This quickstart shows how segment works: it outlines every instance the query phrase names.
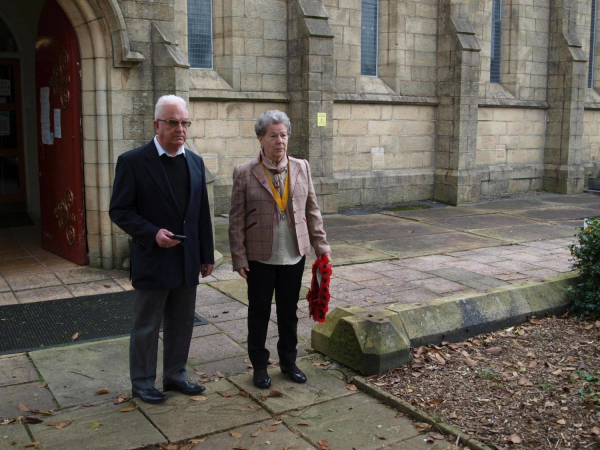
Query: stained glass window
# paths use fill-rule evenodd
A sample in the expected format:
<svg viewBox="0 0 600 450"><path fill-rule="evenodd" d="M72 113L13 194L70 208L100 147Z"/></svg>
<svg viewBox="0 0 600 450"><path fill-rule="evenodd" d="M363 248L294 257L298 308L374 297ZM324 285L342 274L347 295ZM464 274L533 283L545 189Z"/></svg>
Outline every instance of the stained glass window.
<svg viewBox="0 0 600 450"><path fill-rule="evenodd" d="M362 0L361 29L361 75L370 76L377 76L378 52L378 0Z"/></svg>
<svg viewBox="0 0 600 450"><path fill-rule="evenodd" d="M213 69L213 51L212 28L212 0L187 0L188 14L188 58L191 68Z"/></svg>
<svg viewBox="0 0 600 450"><path fill-rule="evenodd" d="M491 48L490 80L490 82L496 83L500 82L501 45L502 19L502 0L493 0L492 9L492 25Z"/></svg>

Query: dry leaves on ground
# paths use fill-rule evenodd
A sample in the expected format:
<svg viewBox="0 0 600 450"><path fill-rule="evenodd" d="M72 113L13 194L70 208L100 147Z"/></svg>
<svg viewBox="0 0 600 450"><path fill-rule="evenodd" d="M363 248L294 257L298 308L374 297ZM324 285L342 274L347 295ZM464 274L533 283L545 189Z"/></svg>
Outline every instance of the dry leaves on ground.
<svg viewBox="0 0 600 450"><path fill-rule="evenodd" d="M402 399L424 410L434 417L458 427L484 443L497 448L508 448L514 445L530 449L571 448L598 448L600 441L600 326L577 318L560 318L534 319L528 323L497 332L484 334L463 342L416 348L409 365L391 371L370 381Z"/></svg>

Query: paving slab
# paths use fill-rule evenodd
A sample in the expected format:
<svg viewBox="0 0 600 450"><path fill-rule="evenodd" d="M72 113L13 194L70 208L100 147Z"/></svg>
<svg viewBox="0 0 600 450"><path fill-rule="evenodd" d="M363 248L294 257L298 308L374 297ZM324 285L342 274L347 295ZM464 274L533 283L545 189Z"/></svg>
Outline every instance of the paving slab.
<svg viewBox="0 0 600 450"><path fill-rule="evenodd" d="M571 205L587 205L591 203L600 203L600 196L596 195L584 194L579 194L577 195L559 195L546 198L542 198L544 202L564 204Z"/></svg>
<svg viewBox="0 0 600 450"><path fill-rule="evenodd" d="M169 400L161 404L151 405L140 402L139 408L157 428L162 433L173 443L187 438L199 437L219 432L233 429L246 425L263 421L271 417L264 409L252 409L248 407L257 404L250 399L238 394L239 389L227 380L222 379L218 381L205 384L206 390L202 395L208 400L202 401L193 401L188 396L175 392L169 392ZM231 394L231 397L224 397L219 393Z"/></svg>
<svg viewBox="0 0 600 450"><path fill-rule="evenodd" d="M492 239L486 237L457 232L436 234L421 236L418 239L409 237L371 242L365 243L365 247L371 250L380 251L398 257L406 257L426 255L436 253L445 253L462 250L468 250L485 247L492 247L499 244L498 240Z"/></svg>
<svg viewBox="0 0 600 450"><path fill-rule="evenodd" d="M247 373L252 370L247 354L230 358L200 364L194 367L194 370L203 372L212 378L213 380L217 371L223 374L228 375L244 373Z"/></svg>
<svg viewBox="0 0 600 450"><path fill-rule="evenodd" d="M364 225L380 226L387 224L405 224L411 221L401 219L394 214L390 214L386 211L385 213L375 214L347 215L342 215L338 214L332 215L327 215L323 216L324 227L326 232L331 228L348 227Z"/></svg>
<svg viewBox="0 0 600 450"><path fill-rule="evenodd" d="M30 409L34 409L48 411L56 409L57 406L53 399L52 395L48 389L44 388L38 388L41 384L40 380L36 382L0 387L0 418L7 419L25 415L31 415L32 413L20 411L18 408L19 403L21 403Z"/></svg>
<svg viewBox="0 0 600 450"><path fill-rule="evenodd" d="M328 241L333 242L337 241L356 242L379 240L391 237L398 237L409 234L413 236L441 233L445 232L444 228L438 226L412 221L402 221L406 223L391 223L374 226L372 225L363 225L350 227L330 228L326 230Z"/></svg>
<svg viewBox="0 0 600 450"><path fill-rule="evenodd" d="M600 213L597 208L578 208L560 207L558 208L549 208L515 212L515 214L540 220L550 221L561 220L572 220L579 219L583 220L585 218L598 216Z"/></svg>
<svg viewBox="0 0 600 450"><path fill-rule="evenodd" d="M72 298L73 296L72 292L67 289L66 286L55 286L51 287L20 291L14 292L19 302L23 304L41 301L61 299L68 298Z"/></svg>
<svg viewBox="0 0 600 450"><path fill-rule="evenodd" d="M427 440L427 434L422 434L412 438L384 447L387 450L389 449L394 450L447 450L448 448L452 448L450 444L447 440L435 440L431 439Z"/></svg>
<svg viewBox="0 0 600 450"><path fill-rule="evenodd" d="M471 230L471 233L505 242L516 243L522 243L540 239L540 235L547 239L562 237L573 236L573 228L558 225L554 225L543 223L539 223L536 226L520 225L494 228Z"/></svg>
<svg viewBox="0 0 600 450"><path fill-rule="evenodd" d="M230 358L237 356L243 356L247 354L246 350L226 335L224 334L216 334L192 339L189 352L188 362L193 366L209 362Z"/></svg>
<svg viewBox="0 0 600 450"><path fill-rule="evenodd" d="M526 210L547 207L548 205L541 200L530 200L514 199L516 200L509 199L504 200L500 200L477 204L477 210L509 211Z"/></svg>
<svg viewBox="0 0 600 450"><path fill-rule="evenodd" d="M38 375L34 367L26 356L22 355L17 356L0 358L0 387L28 382L39 381Z"/></svg>
<svg viewBox="0 0 600 450"><path fill-rule="evenodd" d="M26 274L7 276L6 280L10 286L15 291L45 287L58 286L63 283L52 273L41 273L39 274Z"/></svg>
<svg viewBox="0 0 600 450"><path fill-rule="evenodd" d="M461 206L457 207L444 207L419 210L397 211L386 211L385 214L393 215L399 217L417 220L428 221L432 218L442 218L466 216L470 216L482 214L489 214L488 210L470 206Z"/></svg>
<svg viewBox="0 0 600 450"><path fill-rule="evenodd" d="M86 268L80 268L76 269L60 271L55 272L56 276L65 284L80 283L100 280L111 279L109 272L100 269Z"/></svg>
<svg viewBox="0 0 600 450"><path fill-rule="evenodd" d="M30 356L42 376L46 380L51 391L62 408L87 403L92 403L105 398L94 394L98 391L104 389L109 391L108 397L115 397L120 393L130 393L131 387L129 376L129 337L53 348L30 352ZM158 361L158 377L162 376L162 346L159 344ZM79 373L87 375L93 379L87 377Z"/></svg>
<svg viewBox="0 0 600 450"><path fill-rule="evenodd" d="M12 292L3 292L5 293L0 293L0 306L18 304L18 302L15 296Z"/></svg>
<svg viewBox="0 0 600 450"><path fill-rule="evenodd" d="M209 436L204 442L195 445L193 450L210 449L212 450L219 449L244 448L249 449L288 449L309 450L315 448L300 437L292 432L283 424L273 425L277 422L273 420L268 420L263 422L234 429L229 432L225 432ZM242 436L238 438L233 436L229 433L237 433ZM252 436L253 433L260 433L256 436Z"/></svg>
<svg viewBox="0 0 600 450"><path fill-rule="evenodd" d="M117 405L107 404L86 408L78 408L60 412L50 417L44 418L46 422L61 422L73 421L67 427L60 429L46 425L46 423L33 425L29 427L35 441L40 442L39 449L55 450L112 449L116 450L135 449L166 440L164 436L149 422L139 410L120 414L120 410L130 405L126 403ZM92 428L92 424L102 424L96 429Z"/></svg>
<svg viewBox="0 0 600 450"><path fill-rule="evenodd" d="M300 434L314 444L321 440L326 439L332 449L348 449L355 448L363 450L370 449L378 449L391 444L406 441L419 435L418 431L411 421L405 417L398 417L398 411L381 403L377 400L364 393L358 393L351 397L341 398L315 405L309 408L291 412L282 416L282 420L294 431ZM307 422L308 426L298 424Z"/></svg>
<svg viewBox="0 0 600 450"><path fill-rule="evenodd" d="M234 300L229 296L228 296L215 287L210 283L206 284L202 284L198 285L197 289L196 298L196 306L208 306L212 305L225 303ZM219 284L224 283L227 285L227 282L219 282Z"/></svg>
<svg viewBox="0 0 600 450"><path fill-rule="evenodd" d="M506 283L491 277L457 267L447 267L449 268L444 268L428 271L428 273L441 277L454 282L457 282L468 285L469 282L476 282L482 286L493 287L497 287L506 285Z"/></svg>
<svg viewBox="0 0 600 450"><path fill-rule="evenodd" d="M246 317L241 319L225 322L221 322L216 325L220 330L226 332L229 337L239 343L247 342L248 328L247 321ZM277 336L277 324L273 322L270 322L268 327L267 338Z"/></svg>
<svg viewBox="0 0 600 450"><path fill-rule="evenodd" d="M229 321L247 317L247 306L243 303L230 299L229 301L218 304L214 304L206 306L202 305L196 306L195 311L210 322L214 324L225 321Z"/></svg>
<svg viewBox="0 0 600 450"><path fill-rule="evenodd" d="M321 369L312 365L311 358L306 358L297 361L298 367L307 375L307 382L303 384L298 384L291 381L287 375L283 375L277 368L270 369L269 374L272 380L271 390L280 391L284 395L277 397L265 397L270 393L269 389L264 390L254 387L252 377L245 374L234 376L228 379L241 390L245 391L268 411L275 415L298 408L303 408L337 398L354 395L356 392L348 390L345 383L341 378L340 373Z"/></svg>
<svg viewBox="0 0 600 450"><path fill-rule="evenodd" d="M393 254L382 251L370 249L364 246L339 242L330 242L331 248L332 248L333 262L334 266L364 262L379 261L387 260L394 257ZM314 260L307 259L307 267L309 264L309 260L311 265Z"/></svg>
<svg viewBox="0 0 600 450"><path fill-rule="evenodd" d="M410 289L412 290L396 292L388 294L388 298L390 298L394 303L409 304L418 304L427 303L428 301L439 297L439 295L435 293L424 288Z"/></svg>
<svg viewBox="0 0 600 450"><path fill-rule="evenodd" d="M443 227L462 230L472 230L490 228L497 228L503 226L513 226L522 225L535 226L539 224L539 222L521 217L517 217L505 214L492 214L483 215L467 216L451 218L444 218L434 221L438 227Z"/></svg>
<svg viewBox="0 0 600 450"><path fill-rule="evenodd" d="M106 279L102 280L84 282L82 283L68 284L67 288L72 292L75 297L111 293L124 291L123 287L113 279Z"/></svg>
<svg viewBox="0 0 600 450"><path fill-rule="evenodd" d="M0 275L0 292L6 292L11 290L11 289L4 277Z"/></svg>
<svg viewBox="0 0 600 450"><path fill-rule="evenodd" d="M28 444L32 442L23 424L11 424L11 425L3 426L0 433L0 450L11 450L22 449Z"/></svg>

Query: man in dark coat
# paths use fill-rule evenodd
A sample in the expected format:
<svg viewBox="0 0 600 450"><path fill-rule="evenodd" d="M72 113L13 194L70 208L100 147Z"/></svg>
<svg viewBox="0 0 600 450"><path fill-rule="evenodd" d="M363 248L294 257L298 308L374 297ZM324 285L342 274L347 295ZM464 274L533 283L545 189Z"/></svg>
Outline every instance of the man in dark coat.
<svg viewBox="0 0 600 450"><path fill-rule="evenodd" d="M160 97L156 105L154 122L156 137L146 145L124 153L118 158L109 214L113 222L132 237L131 254L131 275L136 294L134 321L130 344L130 374L133 395L148 403L160 403L169 398L155 387L159 330L162 318L164 348L163 381L164 391L176 390L193 396L204 391L204 387L188 382L186 367L193 327L197 287L200 273L204 277L211 275L214 265L214 251L211 220L203 162L202 158L183 148L190 123L185 99L172 95Z"/></svg>

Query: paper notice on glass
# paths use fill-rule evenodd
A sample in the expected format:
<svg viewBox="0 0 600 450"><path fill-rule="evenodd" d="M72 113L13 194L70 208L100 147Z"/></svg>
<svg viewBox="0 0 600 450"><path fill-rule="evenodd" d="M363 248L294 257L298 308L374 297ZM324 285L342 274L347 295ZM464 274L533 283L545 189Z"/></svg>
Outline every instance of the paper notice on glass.
<svg viewBox="0 0 600 450"><path fill-rule="evenodd" d="M10 116L8 111L4 112L0 112L0 136L6 136L10 135Z"/></svg>
<svg viewBox="0 0 600 450"><path fill-rule="evenodd" d="M7 79L0 79L0 96L10 96L11 94L11 81Z"/></svg>
<svg viewBox="0 0 600 450"><path fill-rule="evenodd" d="M49 145L53 145L53 139L52 134L50 128L50 106L49 95L50 91L49 87L41 87L40 90L40 107L41 111L40 114L41 128L42 140L43 144Z"/></svg>
<svg viewBox="0 0 600 450"><path fill-rule="evenodd" d="M54 109L54 138L62 138L61 131L61 109Z"/></svg>

